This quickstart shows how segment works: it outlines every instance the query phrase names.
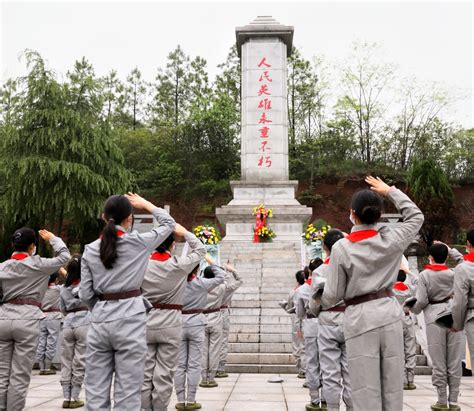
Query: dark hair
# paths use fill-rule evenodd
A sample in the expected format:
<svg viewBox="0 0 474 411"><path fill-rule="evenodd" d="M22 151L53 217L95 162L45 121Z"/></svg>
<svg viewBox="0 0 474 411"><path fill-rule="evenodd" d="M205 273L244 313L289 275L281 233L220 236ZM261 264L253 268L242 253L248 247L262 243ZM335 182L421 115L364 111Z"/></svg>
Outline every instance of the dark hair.
<svg viewBox="0 0 474 411"><path fill-rule="evenodd" d="M305 266L303 270L302 270L305 277L307 279L311 276L312 272L308 266Z"/></svg>
<svg viewBox="0 0 474 411"><path fill-rule="evenodd" d="M380 218L382 213L383 207L383 201L381 197L376 193L368 189L364 189L357 192L353 195L351 203L351 207L352 209L363 224L373 224L377 222Z"/></svg>
<svg viewBox="0 0 474 411"><path fill-rule="evenodd" d="M171 233L156 249L157 252L162 253L169 251L172 245L175 241L174 233Z"/></svg>
<svg viewBox="0 0 474 411"><path fill-rule="evenodd" d="M49 277L48 284L55 283L57 280L59 276L59 272L56 272L52 274Z"/></svg>
<svg viewBox="0 0 474 411"><path fill-rule="evenodd" d="M321 265L323 264L323 260L320 258L315 258L311 260L310 260L309 264L309 268L311 272L312 272Z"/></svg>
<svg viewBox="0 0 474 411"><path fill-rule="evenodd" d="M114 195L109 197L105 203L104 210L104 217L107 222L102 234L100 246L100 257L103 264L107 269L111 269L118 256L116 248L117 236L116 224L119 224L132 214L133 208L128 198L122 195Z"/></svg>
<svg viewBox="0 0 474 411"><path fill-rule="evenodd" d="M207 266L204 270L203 274L204 278L208 279L215 278L215 275L211 267L212 266Z"/></svg>
<svg viewBox="0 0 474 411"><path fill-rule="evenodd" d="M338 229L330 229L326 234L323 241L325 247L330 251L331 251L334 244L341 239L345 237L342 231Z"/></svg>
<svg viewBox="0 0 474 411"><path fill-rule="evenodd" d="M192 279L193 275L196 275L198 270L200 266L200 264L197 264L194 268L188 275L187 279L188 283Z"/></svg>
<svg viewBox="0 0 474 411"><path fill-rule="evenodd" d="M11 241L13 249L18 252L26 252L31 245L32 244L36 244L36 238L35 231L30 228L24 227L15 231L11 238Z"/></svg>
<svg viewBox="0 0 474 411"><path fill-rule="evenodd" d="M469 243L474 247L474 229L470 229L466 234L466 238Z"/></svg>
<svg viewBox="0 0 474 411"><path fill-rule="evenodd" d="M448 257L448 253L449 253L448 247L444 244L440 243L436 243L436 244L431 245L428 250L430 256L434 259L435 263L441 264L445 263Z"/></svg>
<svg viewBox="0 0 474 411"><path fill-rule="evenodd" d="M76 281L81 279L81 257L82 256L78 255L72 258L68 263L66 267L67 275L65 281L65 287L69 287L70 286Z"/></svg>
<svg viewBox="0 0 474 411"><path fill-rule="evenodd" d="M404 282L406 280L407 276L405 271L401 270L399 270L397 277L397 281L400 282Z"/></svg>
<svg viewBox="0 0 474 411"><path fill-rule="evenodd" d="M305 271L304 270L300 270L296 272L295 277L298 284L303 285L308 277L305 275Z"/></svg>

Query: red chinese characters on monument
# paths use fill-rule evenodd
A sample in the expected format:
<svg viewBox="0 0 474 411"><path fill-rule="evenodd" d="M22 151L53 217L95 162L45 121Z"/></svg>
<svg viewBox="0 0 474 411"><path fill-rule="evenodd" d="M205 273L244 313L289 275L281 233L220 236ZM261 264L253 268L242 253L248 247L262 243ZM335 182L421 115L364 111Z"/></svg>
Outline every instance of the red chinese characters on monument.
<svg viewBox="0 0 474 411"><path fill-rule="evenodd" d="M257 124L262 125L258 128L259 136L261 140L261 145L259 149L262 153L257 163L258 167L270 168L272 165L272 160L270 155L268 155L268 151L271 151L270 142L270 129L269 124L271 124L273 120L271 118L272 103L271 98L271 91L269 86L272 81L270 73L266 68L271 68L271 64L267 62L266 57L262 57L257 67L262 69L258 80L260 85L256 95L261 98L258 104L257 108L263 110Z"/></svg>

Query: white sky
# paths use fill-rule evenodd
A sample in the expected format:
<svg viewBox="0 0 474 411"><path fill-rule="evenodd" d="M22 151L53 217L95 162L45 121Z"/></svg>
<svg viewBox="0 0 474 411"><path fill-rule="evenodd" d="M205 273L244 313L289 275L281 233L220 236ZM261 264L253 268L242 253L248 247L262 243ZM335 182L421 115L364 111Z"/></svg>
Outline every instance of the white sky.
<svg viewBox="0 0 474 411"><path fill-rule="evenodd" d="M306 59L323 54L333 63L347 56L354 40L376 41L382 44L387 61L395 62L403 75L413 75L424 81L438 81L454 92L463 92L466 97L445 114L445 118L458 122L467 127L474 127L472 94L473 86L473 7L471 2L406 2L335 2L229 2L160 2L156 1L140 2L92 1L32 2L0 0L1 28L1 80L25 73L25 62L17 60L20 53L27 48L38 50L60 76L73 66L74 61L84 56L93 64L98 75L102 75L115 68L122 79L137 65L147 81L154 80L157 67L165 65L167 54L179 44L192 57L199 55L207 59L211 76L217 72L217 65L223 61L235 40L235 27L247 24L258 15L271 15L283 24L293 25L295 29L294 44L301 48Z"/></svg>

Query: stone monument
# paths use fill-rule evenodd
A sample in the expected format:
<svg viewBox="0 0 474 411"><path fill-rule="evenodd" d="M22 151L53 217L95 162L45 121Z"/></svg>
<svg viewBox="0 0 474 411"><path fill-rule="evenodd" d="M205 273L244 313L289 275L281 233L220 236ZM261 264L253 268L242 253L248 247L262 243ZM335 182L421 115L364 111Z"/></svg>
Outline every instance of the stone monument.
<svg viewBox="0 0 474 411"><path fill-rule="evenodd" d="M287 59L292 53L293 27L282 25L269 16L260 16L248 25L236 28L237 51L241 59L241 98L241 181L230 181L234 199L227 205L217 209L216 214L220 222L226 226L226 240L251 240L255 221L252 215L252 208L262 203L273 209L274 217L269 220L269 225L277 235L275 241L298 241L303 230L303 225L310 219L312 212L311 208L301 205L295 198L298 181L289 181L288 148L287 68Z"/></svg>

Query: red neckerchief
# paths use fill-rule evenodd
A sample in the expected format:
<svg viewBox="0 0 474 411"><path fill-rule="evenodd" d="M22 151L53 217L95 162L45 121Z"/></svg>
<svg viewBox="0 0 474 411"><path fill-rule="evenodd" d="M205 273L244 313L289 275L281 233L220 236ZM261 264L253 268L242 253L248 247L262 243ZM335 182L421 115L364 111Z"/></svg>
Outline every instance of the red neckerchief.
<svg viewBox="0 0 474 411"><path fill-rule="evenodd" d="M474 264L474 252L470 252L469 254L464 255L464 257L463 257L465 261L473 262Z"/></svg>
<svg viewBox="0 0 474 411"><path fill-rule="evenodd" d="M448 266L441 264L429 264L424 266L424 269L427 269L435 271L441 271L448 270L449 268Z"/></svg>
<svg viewBox="0 0 474 411"><path fill-rule="evenodd" d="M125 232L119 229L118 228L116 232L117 236L118 237L122 237L125 233ZM102 239L102 235L101 234L99 238Z"/></svg>
<svg viewBox="0 0 474 411"><path fill-rule="evenodd" d="M311 285L312 283L312 277L308 278L305 282L306 284Z"/></svg>
<svg viewBox="0 0 474 411"><path fill-rule="evenodd" d="M28 253L15 253L17 254L13 254L10 259L18 260L22 260L30 256Z"/></svg>
<svg viewBox="0 0 474 411"><path fill-rule="evenodd" d="M330 261L330 257L326 258L326 259L323 264L326 265L328 265Z"/></svg>
<svg viewBox="0 0 474 411"><path fill-rule="evenodd" d="M394 284L393 289L394 289L398 291L405 291L409 289L409 288L404 282L398 281Z"/></svg>
<svg viewBox="0 0 474 411"><path fill-rule="evenodd" d="M351 233L346 237L349 241L354 242L358 242L372 237L379 234L379 232L375 230L362 230L360 231L356 231Z"/></svg>
<svg viewBox="0 0 474 411"><path fill-rule="evenodd" d="M192 279L190 279L186 282L192 282L196 277L196 276L194 273L191 278Z"/></svg>
<svg viewBox="0 0 474 411"><path fill-rule="evenodd" d="M80 285L80 280L76 280L72 282L71 285L74 286Z"/></svg>
<svg viewBox="0 0 474 411"><path fill-rule="evenodd" d="M162 261L162 262L167 260L171 258L171 256L168 252L162 253L156 251L152 253L150 257L150 260Z"/></svg>

